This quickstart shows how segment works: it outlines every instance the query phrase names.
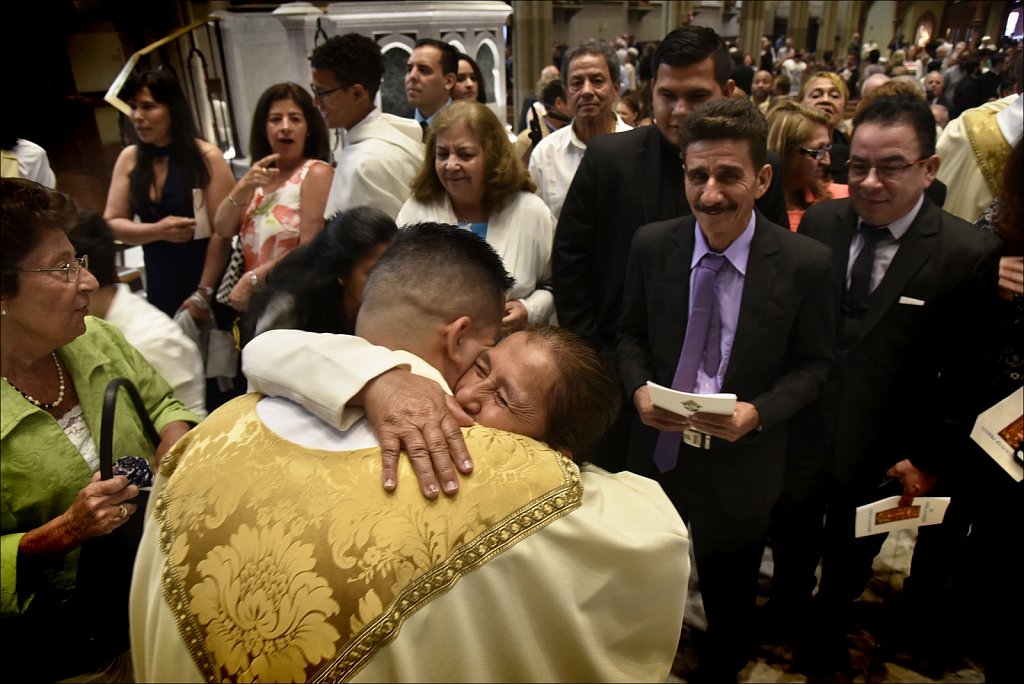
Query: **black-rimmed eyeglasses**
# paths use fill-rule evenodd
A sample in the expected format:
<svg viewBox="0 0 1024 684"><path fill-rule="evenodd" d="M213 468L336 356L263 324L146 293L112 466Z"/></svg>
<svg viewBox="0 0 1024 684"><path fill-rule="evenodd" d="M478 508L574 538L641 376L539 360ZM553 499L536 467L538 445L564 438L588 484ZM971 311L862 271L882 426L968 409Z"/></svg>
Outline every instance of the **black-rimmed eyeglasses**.
<svg viewBox="0 0 1024 684"><path fill-rule="evenodd" d="M340 86L332 88L325 89L321 89L316 86L311 84L310 88L314 98L317 99L322 99L328 95L345 88L344 86Z"/></svg>
<svg viewBox="0 0 1024 684"><path fill-rule="evenodd" d="M16 269L3 271L4 274L41 272L64 272L68 283L77 283L81 269L89 269L89 260L88 255L84 256L78 257L58 268L48 268Z"/></svg>
<svg viewBox="0 0 1024 684"><path fill-rule="evenodd" d="M800 147L798 148L800 153L817 161L823 161L826 156L830 153L833 145L829 144L817 149Z"/></svg>
<svg viewBox="0 0 1024 684"><path fill-rule="evenodd" d="M932 157L926 157L915 161L904 164L896 164L874 165L858 160L850 160L846 162L848 173L848 177L852 180L861 180L866 179L872 169L874 169L879 180L886 181L894 180L900 177L905 170L928 161Z"/></svg>

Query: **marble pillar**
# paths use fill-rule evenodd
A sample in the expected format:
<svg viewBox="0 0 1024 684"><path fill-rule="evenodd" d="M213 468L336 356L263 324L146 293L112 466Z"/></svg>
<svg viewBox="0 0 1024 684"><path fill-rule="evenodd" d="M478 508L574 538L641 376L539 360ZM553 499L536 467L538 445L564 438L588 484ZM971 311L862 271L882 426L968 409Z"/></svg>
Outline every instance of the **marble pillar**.
<svg viewBox="0 0 1024 684"><path fill-rule="evenodd" d="M824 59L825 52L832 51L834 60L840 63L844 59L846 40L838 31L838 17L840 9L840 3L832 2L823 2L821 22L818 34L817 44L814 48L820 60Z"/></svg>
<svg viewBox="0 0 1024 684"><path fill-rule="evenodd" d="M766 3L760 2L744 2L741 9L740 22L740 48L744 54L754 55L756 65L759 61L759 57L761 50L761 38L764 33Z"/></svg>
<svg viewBox="0 0 1024 684"><path fill-rule="evenodd" d="M515 126L524 101L530 96L535 94L536 83L543 67L551 63L552 48L554 43L553 20L553 2L549 0L512 0L512 18L514 23L513 40L513 62L514 66L512 115L510 122Z"/></svg>
<svg viewBox="0 0 1024 684"><path fill-rule="evenodd" d="M814 46L807 46L808 29L810 14L810 3L806 0L795 0L790 3L787 35L793 38L793 44L795 48L813 49Z"/></svg>

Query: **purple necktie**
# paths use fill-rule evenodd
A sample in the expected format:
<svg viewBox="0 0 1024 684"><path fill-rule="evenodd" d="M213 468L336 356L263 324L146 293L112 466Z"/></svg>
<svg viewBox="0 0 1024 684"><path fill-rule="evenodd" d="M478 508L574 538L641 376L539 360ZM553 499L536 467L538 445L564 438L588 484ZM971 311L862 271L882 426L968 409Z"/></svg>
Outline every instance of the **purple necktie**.
<svg viewBox="0 0 1024 684"><path fill-rule="evenodd" d="M689 314L686 333L678 365L671 385L673 389L689 392L695 391L698 368L703 358L706 375L716 376L721 360L721 325L719 308L715 288L716 276L726 261L723 255L709 252L704 255L698 264L694 280L693 301ZM660 472L665 473L677 466L681 432L660 432L658 438L653 458Z"/></svg>

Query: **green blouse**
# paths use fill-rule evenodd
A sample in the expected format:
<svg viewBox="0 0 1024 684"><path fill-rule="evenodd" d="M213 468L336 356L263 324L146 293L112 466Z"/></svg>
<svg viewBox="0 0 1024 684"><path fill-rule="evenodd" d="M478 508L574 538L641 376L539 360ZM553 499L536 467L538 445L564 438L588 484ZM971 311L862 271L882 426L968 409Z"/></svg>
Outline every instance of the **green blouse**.
<svg viewBox="0 0 1024 684"><path fill-rule="evenodd" d="M0 611L4 616L24 612L36 598L45 595L45 603L67 601L73 592L79 551L75 549L64 556L34 563L32 573L18 574L18 548L22 535L65 513L93 473L52 416L26 400L7 383L0 383L0 536ZM123 376L134 382L158 432L172 421L198 422L198 418L175 398L169 385L114 326L93 317L86 317L87 331L57 351L69 372L94 442L98 441L104 392L110 380ZM120 392L115 420L113 456L143 455L150 458L155 453L126 394Z"/></svg>

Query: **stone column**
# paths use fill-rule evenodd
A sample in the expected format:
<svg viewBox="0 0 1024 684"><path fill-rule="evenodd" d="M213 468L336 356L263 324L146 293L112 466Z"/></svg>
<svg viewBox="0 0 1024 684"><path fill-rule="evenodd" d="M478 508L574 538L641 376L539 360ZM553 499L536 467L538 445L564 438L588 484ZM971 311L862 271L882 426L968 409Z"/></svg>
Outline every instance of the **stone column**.
<svg viewBox="0 0 1024 684"><path fill-rule="evenodd" d="M838 16L840 3L834 2L824 2L817 43L815 50L820 59L823 59L825 51L832 51L834 59L841 62L844 57L846 44L849 40L838 34Z"/></svg>
<svg viewBox="0 0 1024 684"><path fill-rule="evenodd" d="M747 1L741 6L740 25L740 48L744 54L751 54L755 59L755 64L759 64L759 57L761 50L761 37L764 32L765 16L765 10L768 3Z"/></svg>
<svg viewBox="0 0 1024 684"><path fill-rule="evenodd" d="M850 41L854 32L859 31L857 23L859 15L857 9L858 3L854 2L848 2L846 3L840 3L836 32L840 37L839 48L842 53L841 57L845 59L848 44Z"/></svg>
<svg viewBox="0 0 1024 684"><path fill-rule="evenodd" d="M536 82L543 67L550 63L553 44L553 0L512 0L514 26L513 39L513 109L509 121L515 126L524 100L534 93Z"/></svg>
<svg viewBox="0 0 1024 684"><path fill-rule="evenodd" d="M809 20L810 1L804 0L795 0L790 3L787 34L793 38L793 44L796 49L807 48L812 46L806 46Z"/></svg>
<svg viewBox="0 0 1024 684"><path fill-rule="evenodd" d="M991 2L988 0L985 0L975 3L975 13L972 22L972 28L970 44L973 48L978 46L986 31L989 12Z"/></svg>
<svg viewBox="0 0 1024 684"><path fill-rule="evenodd" d="M668 0L663 6L664 35L683 25L687 22L688 16L696 3L691 0Z"/></svg>

